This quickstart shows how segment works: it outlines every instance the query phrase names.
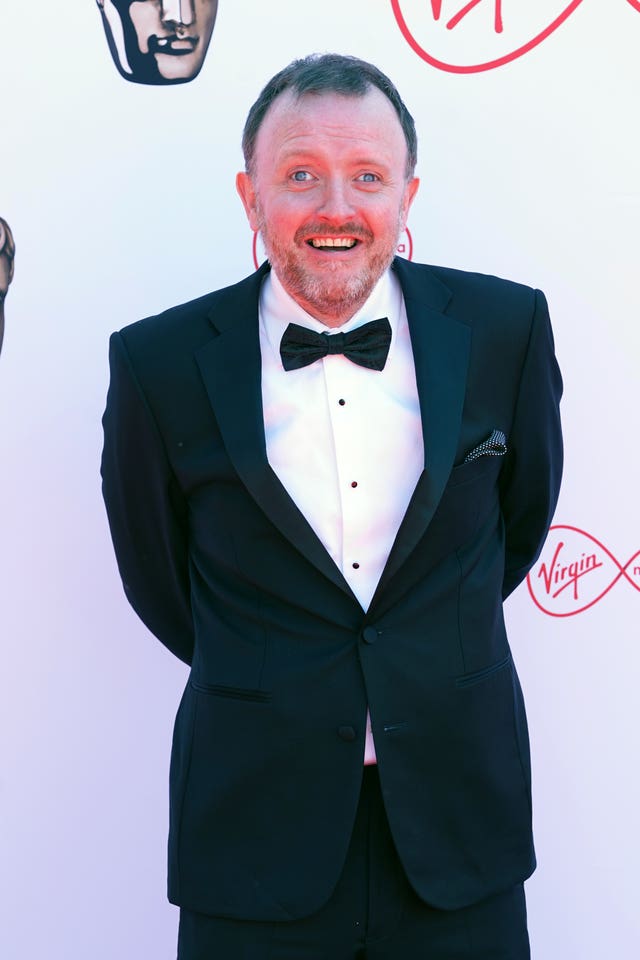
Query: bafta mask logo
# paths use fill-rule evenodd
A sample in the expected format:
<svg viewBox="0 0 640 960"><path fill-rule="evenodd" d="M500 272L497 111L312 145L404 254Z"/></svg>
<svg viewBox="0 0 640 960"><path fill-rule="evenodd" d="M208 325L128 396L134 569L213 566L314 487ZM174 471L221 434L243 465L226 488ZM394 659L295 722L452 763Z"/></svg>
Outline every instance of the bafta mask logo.
<svg viewBox="0 0 640 960"><path fill-rule="evenodd" d="M1 351L4 333L4 301L10 284L13 278L14 269L15 247L13 236L9 226L5 220L0 217L0 351Z"/></svg>
<svg viewBox="0 0 640 960"><path fill-rule="evenodd" d="M115 64L122 77L133 82L155 85L184 83L194 79L202 67L213 32L217 13L218 0L96 0L100 10L109 48Z"/></svg>

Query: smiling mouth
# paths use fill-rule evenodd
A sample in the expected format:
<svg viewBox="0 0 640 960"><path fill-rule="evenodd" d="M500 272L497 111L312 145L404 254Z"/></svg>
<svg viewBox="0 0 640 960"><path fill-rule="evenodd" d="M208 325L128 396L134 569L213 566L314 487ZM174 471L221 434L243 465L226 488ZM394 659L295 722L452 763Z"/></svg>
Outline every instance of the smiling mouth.
<svg viewBox="0 0 640 960"><path fill-rule="evenodd" d="M175 34L174 35L159 37L154 35L149 38L148 44L150 53L155 55L159 53L174 56L184 56L193 53L199 41L199 37L181 37Z"/></svg>
<svg viewBox="0 0 640 960"><path fill-rule="evenodd" d="M315 249L332 251L341 251L353 249L360 241L352 237L320 237L318 238L313 238L307 241L308 245Z"/></svg>

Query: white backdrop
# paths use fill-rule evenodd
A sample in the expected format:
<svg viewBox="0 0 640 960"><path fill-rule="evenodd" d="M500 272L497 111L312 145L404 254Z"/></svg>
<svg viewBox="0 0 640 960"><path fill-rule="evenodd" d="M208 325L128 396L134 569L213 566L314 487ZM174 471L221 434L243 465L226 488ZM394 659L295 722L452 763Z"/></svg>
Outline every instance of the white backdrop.
<svg viewBox="0 0 640 960"><path fill-rule="evenodd" d="M13 228L17 249L15 277L6 301L6 335L0 363L0 630L0 955L7 960L174 960L177 911L164 900L169 736L186 669L154 641L128 608L117 576L99 491L100 421L107 383L106 340L114 328L240 278L252 269L251 235L233 188L244 116L264 82L289 60L315 50L354 53L389 72L414 114L420 136L420 191L409 222L416 259L502 275L544 288L550 302L565 383L566 476L555 522L577 530L554 531L530 581L507 604L511 640L527 699L533 748L535 826L540 867L527 886L534 960L635 960L640 950L640 917L637 906L638 814L640 554L640 525L637 518L640 204L637 92L640 87L640 12L633 0L502 0L503 32L494 31L495 0L483 0L452 30L445 27L463 0L443 0L439 22L431 0L398 0L396 5L427 54L458 67L503 57L538 34L564 9L575 8L557 30L524 55L493 70L459 72L435 67L413 50L395 18L391 0L352 0L338 5L222 0L208 57L199 79L183 86L158 88L129 84L115 72L93 0L61 5L39 0L17 6L0 0L0 213Z"/></svg>

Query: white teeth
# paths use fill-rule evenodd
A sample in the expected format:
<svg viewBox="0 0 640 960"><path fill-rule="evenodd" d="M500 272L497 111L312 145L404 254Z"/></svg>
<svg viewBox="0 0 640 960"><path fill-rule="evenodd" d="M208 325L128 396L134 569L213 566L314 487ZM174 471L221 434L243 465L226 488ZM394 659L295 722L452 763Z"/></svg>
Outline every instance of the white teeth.
<svg viewBox="0 0 640 960"><path fill-rule="evenodd" d="M324 247L349 249L356 245L356 240L349 238L315 238L310 241L315 248L322 248Z"/></svg>

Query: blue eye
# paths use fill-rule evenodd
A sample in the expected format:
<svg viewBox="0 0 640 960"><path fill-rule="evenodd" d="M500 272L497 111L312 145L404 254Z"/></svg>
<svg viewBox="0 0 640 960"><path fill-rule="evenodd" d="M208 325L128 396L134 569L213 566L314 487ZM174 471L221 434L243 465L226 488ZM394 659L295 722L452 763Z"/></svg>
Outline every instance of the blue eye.
<svg viewBox="0 0 640 960"><path fill-rule="evenodd" d="M311 178L311 174L307 171L301 170L297 170L292 175L292 179L297 182L304 182Z"/></svg>
<svg viewBox="0 0 640 960"><path fill-rule="evenodd" d="M362 182L368 182L366 183L375 182L379 179L375 174L371 173L365 173L356 178Z"/></svg>

